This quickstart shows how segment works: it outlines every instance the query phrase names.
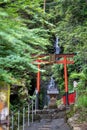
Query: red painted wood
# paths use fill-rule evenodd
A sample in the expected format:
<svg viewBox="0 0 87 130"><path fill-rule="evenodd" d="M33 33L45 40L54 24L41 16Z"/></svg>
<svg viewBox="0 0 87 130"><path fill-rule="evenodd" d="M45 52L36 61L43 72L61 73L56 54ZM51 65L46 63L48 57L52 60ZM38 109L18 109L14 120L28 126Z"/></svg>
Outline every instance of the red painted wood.
<svg viewBox="0 0 87 130"><path fill-rule="evenodd" d="M54 63L61 64L65 64L65 60L59 60L61 61L57 61ZM74 64L74 62L72 61L67 60L66 63L67 64Z"/></svg>
<svg viewBox="0 0 87 130"><path fill-rule="evenodd" d="M54 64L52 63L57 64L64 64L66 62L63 60L52 62L50 62L46 60L39 60L39 63L38 61L32 62L35 64L39 64L37 63L42 64ZM68 59L66 64L74 64L74 61L70 61Z"/></svg>
<svg viewBox="0 0 87 130"><path fill-rule="evenodd" d="M65 92L68 92L68 82L67 69L67 57L65 55L64 60L64 73L65 85Z"/></svg>
<svg viewBox="0 0 87 130"><path fill-rule="evenodd" d="M75 92L68 94L69 105L70 104L71 104L75 103L76 93L77 92ZM63 104L66 104L66 98L65 94L62 98L63 102Z"/></svg>
<svg viewBox="0 0 87 130"><path fill-rule="evenodd" d="M37 79L37 89L39 93L40 90L40 64L38 64L38 68Z"/></svg>

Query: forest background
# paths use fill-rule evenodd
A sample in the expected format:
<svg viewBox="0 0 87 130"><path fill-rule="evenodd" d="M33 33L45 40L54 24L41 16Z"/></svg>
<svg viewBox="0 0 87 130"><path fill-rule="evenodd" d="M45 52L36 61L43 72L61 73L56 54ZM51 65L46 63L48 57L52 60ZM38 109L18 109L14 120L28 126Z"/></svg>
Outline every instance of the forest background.
<svg viewBox="0 0 87 130"><path fill-rule="evenodd" d="M55 50L54 49L54 44L57 35L59 39L59 45L61 49L61 53L66 54L73 53L75 54L74 59L74 65L68 65L68 72L69 90L72 91L73 89L73 82L74 80L78 82L78 88L77 86L78 96L78 107L83 108L87 107L87 0L31 0L1 0L0 3L0 82L8 83L11 87L11 95L16 95L16 99L19 99L19 104L25 102L27 97L26 90L32 93L32 88L34 91L36 84L35 79L36 81L37 66L33 64L32 54L38 55L41 54L50 54L48 53L54 54ZM42 67L41 74L42 72L41 86L46 86L52 74L58 87L61 93L64 92L64 82L63 69L63 65L58 65L54 65L49 67L43 64ZM14 96L11 101L11 105L16 105L17 101ZM49 72L51 68L52 72ZM24 98L25 96L25 100L23 100Z"/></svg>

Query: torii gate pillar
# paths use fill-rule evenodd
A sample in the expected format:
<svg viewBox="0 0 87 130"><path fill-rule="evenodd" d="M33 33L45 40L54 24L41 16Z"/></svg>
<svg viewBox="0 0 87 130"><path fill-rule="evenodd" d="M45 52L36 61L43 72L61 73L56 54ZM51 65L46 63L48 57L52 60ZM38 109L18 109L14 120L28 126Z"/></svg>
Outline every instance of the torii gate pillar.
<svg viewBox="0 0 87 130"><path fill-rule="evenodd" d="M69 105L68 94L68 79L67 66L67 57L65 55L64 60L64 74L65 84L65 88L66 100L66 105Z"/></svg>

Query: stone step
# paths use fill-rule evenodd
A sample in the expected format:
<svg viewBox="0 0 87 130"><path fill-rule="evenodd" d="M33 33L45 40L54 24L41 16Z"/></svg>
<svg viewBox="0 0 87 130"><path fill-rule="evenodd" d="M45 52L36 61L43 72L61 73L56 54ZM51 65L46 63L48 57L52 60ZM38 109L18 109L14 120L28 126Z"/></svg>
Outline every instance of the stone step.
<svg viewBox="0 0 87 130"><path fill-rule="evenodd" d="M52 130L49 128L44 128L46 127L42 128L38 128L38 130Z"/></svg>
<svg viewBox="0 0 87 130"><path fill-rule="evenodd" d="M65 111L60 111L62 112L55 113L55 112L47 114L46 113L42 114L39 114L39 112L36 116L41 118L39 119L56 119L65 117L66 114Z"/></svg>
<svg viewBox="0 0 87 130"><path fill-rule="evenodd" d="M44 126L43 124L43 129L44 127L47 128L51 128L51 125L49 124L45 124Z"/></svg>
<svg viewBox="0 0 87 130"><path fill-rule="evenodd" d="M58 113L60 111L57 109L45 109L41 110L36 110L36 114L51 114L55 112Z"/></svg>
<svg viewBox="0 0 87 130"><path fill-rule="evenodd" d="M51 125L47 123L48 124L45 124L42 126L37 129L39 130L51 130Z"/></svg>

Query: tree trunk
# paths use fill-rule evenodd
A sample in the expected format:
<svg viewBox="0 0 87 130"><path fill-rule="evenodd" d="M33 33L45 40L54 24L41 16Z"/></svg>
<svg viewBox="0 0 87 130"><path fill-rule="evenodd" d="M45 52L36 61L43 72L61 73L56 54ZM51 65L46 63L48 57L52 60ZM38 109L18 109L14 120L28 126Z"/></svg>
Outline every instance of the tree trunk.
<svg viewBox="0 0 87 130"><path fill-rule="evenodd" d="M44 13L46 9L46 0L44 0Z"/></svg>

